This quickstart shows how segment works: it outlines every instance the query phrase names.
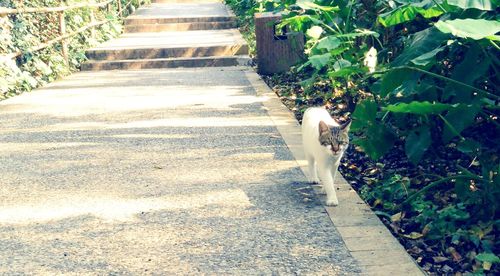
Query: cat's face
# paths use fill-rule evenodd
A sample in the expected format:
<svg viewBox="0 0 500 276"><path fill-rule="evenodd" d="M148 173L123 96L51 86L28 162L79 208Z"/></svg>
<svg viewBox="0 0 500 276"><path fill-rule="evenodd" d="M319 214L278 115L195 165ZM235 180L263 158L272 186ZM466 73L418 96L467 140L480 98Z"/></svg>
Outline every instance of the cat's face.
<svg viewBox="0 0 500 276"><path fill-rule="evenodd" d="M338 155L343 153L347 149L349 142L348 132L350 126L350 122L339 126L329 126L321 120L319 126L319 140L320 144L326 148L332 155Z"/></svg>

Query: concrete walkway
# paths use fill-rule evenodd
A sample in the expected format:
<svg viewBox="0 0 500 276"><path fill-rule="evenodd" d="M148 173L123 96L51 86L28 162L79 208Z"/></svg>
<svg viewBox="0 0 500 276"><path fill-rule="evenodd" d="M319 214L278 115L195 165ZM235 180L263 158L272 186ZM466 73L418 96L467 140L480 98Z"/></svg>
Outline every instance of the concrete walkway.
<svg viewBox="0 0 500 276"><path fill-rule="evenodd" d="M35 273L59 274L64 273L131 274L155 273L166 274L328 274L356 274L358 268L321 204L317 199L273 122L262 106L266 98L258 96L244 74L249 69L227 68L143 70L139 71L110 71L78 73L33 92L24 94L0 103L0 184L0 274Z"/></svg>

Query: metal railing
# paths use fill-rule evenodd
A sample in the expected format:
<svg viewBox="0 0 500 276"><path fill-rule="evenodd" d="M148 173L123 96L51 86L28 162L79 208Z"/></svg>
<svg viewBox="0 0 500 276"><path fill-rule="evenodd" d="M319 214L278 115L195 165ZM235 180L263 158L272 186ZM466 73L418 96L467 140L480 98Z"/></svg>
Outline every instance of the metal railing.
<svg viewBox="0 0 500 276"><path fill-rule="evenodd" d="M118 16L121 18L125 9L134 1L132 0L128 1L126 5L122 7L121 0L108 0L98 3L86 3L55 7L27 8L14 8L16 9L0 7L0 17L8 16L12 14L35 13L58 13L59 33L58 37L38 45L25 50L20 50L16 52L0 56L0 60L4 60L13 59L23 54L23 52L35 52L49 47L57 43L61 43L62 54L66 62L68 62L68 39L89 29L92 29L105 24L113 20L114 19L110 19L99 21L95 21L94 9L102 8L106 7L108 11L111 11L113 2L117 2ZM91 8L90 15L91 22L89 24L69 33L66 30L66 23L64 15L65 11L72 10L82 8Z"/></svg>

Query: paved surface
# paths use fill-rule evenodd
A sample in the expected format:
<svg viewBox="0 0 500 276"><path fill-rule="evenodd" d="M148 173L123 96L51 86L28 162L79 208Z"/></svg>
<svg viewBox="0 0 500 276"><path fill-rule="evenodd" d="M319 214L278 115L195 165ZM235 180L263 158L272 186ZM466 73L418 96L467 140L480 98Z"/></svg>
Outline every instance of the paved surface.
<svg viewBox="0 0 500 276"><path fill-rule="evenodd" d="M317 199L277 129L281 123L272 120L262 105L269 99L257 95L246 77L247 72L240 68L202 68L129 71L111 71L78 73L41 89L0 102L0 249L0 274L49 274L72 273L119 274L237 274L242 275L267 274L358 274L358 267L321 204Z"/></svg>

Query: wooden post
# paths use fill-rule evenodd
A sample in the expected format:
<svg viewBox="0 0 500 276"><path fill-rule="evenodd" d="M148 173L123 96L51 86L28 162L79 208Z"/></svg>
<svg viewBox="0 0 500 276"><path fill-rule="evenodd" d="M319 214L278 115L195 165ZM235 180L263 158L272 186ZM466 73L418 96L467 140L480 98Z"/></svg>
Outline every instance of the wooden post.
<svg viewBox="0 0 500 276"><path fill-rule="evenodd" d="M61 36L65 35L66 31L66 25L64 15L64 11L62 11L58 13L59 17L59 32ZM61 41L62 51L62 55L67 65L69 60L68 52L68 48L67 41L66 39L62 39Z"/></svg>
<svg viewBox="0 0 500 276"><path fill-rule="evenodd" d="M255 22L256 43L258 67L257 69L259 73L267 75L287 71L293 65L297 63L304 58L304 38L303 34L294 32L288 32L282 33L283 30L276 30L278 22L281 20L281 15L269 12L265 13L256 13L254 18Z"/></svg>
<svg viewBox="0 0 500 276"><path fill-rule="evenodd" d="M94 10L95 9L91 8L90 13L90 20L91 22L89 23L93 24L95 23L95 19ZM92 40L94 40L96 36L96 31L95 27L90 28L91 30L91 36Z"/></svg>
<svg viewBox="0 0 500 276"><path fill-rule="evenodd" d="M118 12L118 17L122 17L122 7L121 0L117 0Z"/></svg>

